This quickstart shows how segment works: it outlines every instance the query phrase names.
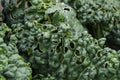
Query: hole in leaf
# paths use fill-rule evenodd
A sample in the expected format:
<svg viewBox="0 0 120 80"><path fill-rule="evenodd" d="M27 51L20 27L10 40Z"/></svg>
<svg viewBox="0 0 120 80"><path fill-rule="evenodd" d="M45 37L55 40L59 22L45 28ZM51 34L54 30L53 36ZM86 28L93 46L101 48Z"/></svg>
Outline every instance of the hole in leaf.
<svg viewBox="0 0 120 80"><path fill-rule="evenodd" d="M70 11L70 9L68 8L63 8L65 9L63 10Z"/></svg>
<svg viewBox="0 0 120 80"><path fill-rule="evenodd" d="M70 47L73 49L75 46L73 42L70 42Z"/></svg>
<svg viewBox="0 0 120 80"><path fill-rule="evenodd" d="M79 50L76 50L75 53L78 57L79 55L80 57Z"/></svg>
<svg viewBox="0 0 120 80"><path fill-rule="evenodd" d="M57 33L58 31L58 29L54 30L53 29L52 33Z"/></svg>
<svg viewBox="0 0 120 80"><path fill-rule="evenodd" d="M65 37L67 37L66 33L64 36Z"/></svg>
<svg viewBox="0 0 120 80"><path fill-rule="evenodd" d="M106 69L108 67L108 63L105 63L104 66Z"/></svg>
<svg viewBox="0 0 120 80"><path fill-rule="evenodd" d="M34 50L37 50L42 53L43 51L40 50L39 45L38 43L37 46Z"/></svg>
<svg viewBox="0 0 120 80"><path fill-rule="evenodd" d="M53 41L53 43L57 44L58 42L57 41Z"/></svg>
<svg viewBox="0 0 120 80"><path fill-rule="evenodd" d="M62 42L61 41L58 45L58 47L61 47L62 46Z"/></svg>
<svg viewBox="0 0 120 80"><path fill-rule="evenodd" d="M79 59L78 61L77 59L76 64L82 64L82 63Z"/></svg>
<svg viewBox="0 0 120 80"><path fill-rule="evenodd" d="M50 52L54 52L54 50L52 48Z"/></svg>
<svg viewBox="0 0 120 80"><path fill-rule="evenodd" d="M67 49L69 48L65 47L65 53L69 50Z"/></svg>
<svg viewBox="0 0 120 80"><path fill-rule="evenodd" d="M29 2L27 2L28 7L29 7L33 5Z"/></svg>
<svg viewBox="0 0 120 80"><path fill-rule="evenodd" d="M43 34L40 35L43 37Z"/></svg>
<svg viewBox="0 0 120 80"><path fill-rule="evenodd" d="M60 42L57 47L57 52L60 52L62 46L62 42Z"/></svg>
<svg viewBox="0 0 120 80"><path fill-rule="evenodd" d="M91 14L93 12L89 11L88 14Z"/></svg>
<svg viewBox="0 0 120 80"><path fill-rule="evenodd" d="M43 29L47 29L47 26L43 26Z"/></svg>
<svg viewBox="0 0 120 80"><path fill-rule="evenodd" d="M95 7L92 7L92 9L95 9Z"/></svg>

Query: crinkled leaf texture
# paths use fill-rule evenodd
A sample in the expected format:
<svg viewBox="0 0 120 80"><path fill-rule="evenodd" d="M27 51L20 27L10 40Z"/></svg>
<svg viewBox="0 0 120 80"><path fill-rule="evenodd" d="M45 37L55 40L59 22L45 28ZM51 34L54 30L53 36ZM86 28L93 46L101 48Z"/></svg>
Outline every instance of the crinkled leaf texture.
<svg viewBox="0 0 120 80"><path fill-rule="evenodd" d="M13 21L10 22L11 25L8 27L12 28L12 30L6 37L9 35L11 40L7 41L9 45L3 44L5 45L4 50L2 49L0 50L6 53L8 52L8 54L1 56L3 66L7 65L7 67L2 67L0 68L1 72L0 78L3 79L8 78L12 80L16 79L25 80L29 80L31 71L29 67L26 63L24 63L22 59L18 54L19 51L20 55L24 57L26 61L30 62L33 73L32 76L33 76L33 80L119 80L120 78L120 70L119 72L120 66L120 61L119 63L120 57L120 51L116 51L111 49L104 46L106 40L105 38L101 38L97 40L92 37L83 27L80 22L76 19L76 14L74 10L69 6L63 3L55 3L49 0L30 0L29 5L25 8L24 9L20 7L16 9L14 5L12 8L13 9L15 8L15 12L17 12L21 8L24 14L21 18L19 13L15 18L12 18ZM95 21L95 23L100 23L98 22L102 20L100 16L93 18L93 20L89 20L89 15L85 14L87 16L85 16L83 14L87 12L83 12L80 16L83 15L81 20L78 16L82 23L87 19L90 21ZM77 6L76 8L80 9L80 10L85 7L86 11L90 8L91 8L90 5L94 6L94 1L92 1L93 3L92 5L90 1L85 0L82 5L84 6L82 7ZM11 16L8 16L8 20L9 18L11 21ZM74 3L74 4L78 5L79 3L78 2ZM95 3L97 6L100 4L96 2ZM88 4L88 8L86 8L86 4ZM10 15L14 15L14 13L10 13ZM2 44L3 43L3 39L1 39ZM102 8L104 11L104 7L99 7ZM95 12L99 15L99 12ZM2 34L3 37L6 34ZM14 52L17 53L13 55ZM104 15L105 17L104 12L102 18ZM92 10L96 10L96 8ZM21 20L23 21L19 21L19 19ZM93 27L97 27L95 26L93 25ZM17 48L15 47L13 46L17 46ZM105 9L106 11L106 6ZM109 8L108 11L109 13ZM6 17L5 13L4 14ZM109 15L108 18L109 20ZM17 22L14 21L16 20Z"/></svg>
<svg viewBox="0 0 120 80"><path fill-rule="evenodd" d="M31 78L31 73L32 73L31 69L28 63L24 62L24 60L18 53L18 52L17 48L16 48L14 43L9 43L9 45L6 45L6 44L3 39L5 36L6 31L10 31L10 29L6 26L7 25L3 23L2 25L1 23L0 30L0 80L31 80L32 76Z"/></svg>
<svg viewBox="0 0 120 80"><path fill-rule="evenodd" d="M120 17L119 15L120 13L120 1L118 0L83 0L85 1L81 0L58 0L64 2L70 5L76 10L77 14L77 18L81 21L85 28L86 26L90 34L92 34L92 36L98 39L102 37L106 37L115 26L116 24L117 26L116 22L116 20L117 22Z"/></svg>
<svg viewBox="0 0 120 80"><path fill-rule="evenodd" d="M59 3L54 5L48 7L43 7L41 8L37 6L37 7L32 6L28 9L28 13L25 14L25 23L15 24L11 26L15 28L14 29L15 35L18 40L17 40L18 45L19 53L24 53L20 55L22 55L31 63L33 71L34 71L33 79L36 80L38 79L47 80L47 79L52 80L91 80L89 79L98 80L116 79L119 80L119 75L119 56L118 52L109 48L104 48L104 44L106 40L105 38L101 38L98 40L94 39L91 35L89 35L87 31L85 31L81 25L81 24L76 23L72 23L73 21L71 20L76 20L74 12L69 12L68 10L72 11L68 6L66 11L65 7L66 8L65 4L61 4ZM61 6L61 7L57 9L53 7L59 7L57 6ZM65 9L64 12L63 14L63 9ZM34 12L31 12L31 8L32 10ZM45 2L44 5L45 6Z"/></svg>

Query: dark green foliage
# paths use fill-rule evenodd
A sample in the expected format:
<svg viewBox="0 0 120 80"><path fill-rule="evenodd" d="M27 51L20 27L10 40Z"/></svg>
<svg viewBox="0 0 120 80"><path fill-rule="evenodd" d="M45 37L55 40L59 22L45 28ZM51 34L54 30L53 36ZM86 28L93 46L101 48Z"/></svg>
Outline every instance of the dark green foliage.
<svg viewBox="0 0 120 80"><path fill-rule="evenodd" d="M119 4L120 6L120 1L118 0L83 0L85 1L81 0L73 0L75 1L69 0L71 1L67 0L65 0L63 1L68 3L66 4L69 4L75 9L77 13L77 17L81 22L84 26L88 28L89 33L91 33L93 37L98 38L96 39L103 37L104 37L109 34L109 33L113 28L113 27L117 25L115 23L117 18L118 20L120 17L120 8Z"/></svg>
<svg viewBox="0 0 120 80"><path fill-rule="evenodd" d="M7 24L1 24L0 29L0 80L31 80L32 76L31 77L31 72L32 72L30 67L28 63L25 63L23 58L18 54L18 52L17 47L16 49L14 42L13 44L11 39L11 43L8 44L10 45L6 45L4 42L3 38L5 37L5 33L10 31L10 29L5 25Z"/></svg>
<svg viewBox="0 0 120 80"><path fill-rule="evenodd" d="M23 22L24 13L24 9L29 6L25 5L27 4L27 1L25 0L2 0L2 6L4 7L3 11L4 17L4 22L8 24L7 25L11 26L12 24L16 23ZM19 14L18 15L18 13L19 13Z"/></svg>
<svg viewBox="0 0 120 80"><path fill-rule="evenodd" d="M61 0L66 3L61 3L60 0L22 0L14 1L6 0L2 0L2 4L4 8L3 13L5 17L4 22L8 25L2 24L0 27L0 34L1 38L0 47L2 54L0 54L0 60L2 64L0 64L0 79L5 80L120 80L120 54L119 45L120 41L119 40L120 36L119 35L119 24L118 26L119 20L119 2L111 0L110 2L101 0L94 1L92 0L73 0L75 1L67 0ZM111 40L119 51L117 51L105 46L111 45ZM72 8L66 4L70 5L74 8ZM97 38L98 39L94 39L94 37ZM32 76L30 75L32 71ZM113 40L114 37L114 42Z"/></svg>
<svg viewBox="0 0 120 80"><path fill-rule="evenodd" d="M59 3L54 5L53 6L52 4L50 8L46 9L45 10L43 6L43 12L38 12L38 8L36 7L34 10L33 7L35 6L32 6L28 9L28 12L27 14L25 14L25 25L21 24L15 24L10 27L14 28L13 32L16 37L18 40L17 44L18 48L20 54L24 56L26 60L30 62L33 69L35 69L35 74L37 73L41 73L41 74L45 75L49 72L47 71L51 71L53 72L53 69L51 69L49 70L48 66L49 66L50 63L48 62L50 57L51 60L52 58L52 54L53 56L56 52L60 53L64 52L62 47L62 43L65 47L65 45L69 45L68 43L64 44L68 40L74 35L75 38L77 38L79 33L82 33L80 32L85 30L83 28L80 24L79 22L75 17L75 13L73 9L68 6L62 3L63 4ZM71 19L75 21L75 23L73 23L72 24ZM32 9L33 12L29 12L30 10L29 9ZM43 18L40 20L41 16ZM46 5L45 3L44 7ZM52 68L53 64L51 67ZM64 13L63 11L64 9ZM37 20L36 18L37 16ZM60 56L59 54L58 56ZM48 68L48 70L46 69ZM56 8L57 7L59 8ZM69 10L66 10L67 9ZM70 15L67 15L68 14Z"/></svg>
<svg viewBox="0 0 120 80"><path fill-rule="evenodd" d="M119 40L120 36L118 36L119 34L119 29L120 25L119 27L120 19L120 1L118 0L95 0L97 1L93 0L83 0L85 1L81 0L60 0L58 1L64 2L70 5L76 10L77 14L77 18L80 20L84 27L85 27L89 30L88 31L93 37L98 39L102 37L107 37L106 45L114 49L118 50L120 49L119 42L120 44Z"/></svg>
<svg viewBox="0 0 120 80"><path fill-rule="evenodd" d="M106 42L107 46L111 46L109 47L113 48L117 50L120 50L120 24L117 24L115 27L107 37L107 41Z"/></svg>

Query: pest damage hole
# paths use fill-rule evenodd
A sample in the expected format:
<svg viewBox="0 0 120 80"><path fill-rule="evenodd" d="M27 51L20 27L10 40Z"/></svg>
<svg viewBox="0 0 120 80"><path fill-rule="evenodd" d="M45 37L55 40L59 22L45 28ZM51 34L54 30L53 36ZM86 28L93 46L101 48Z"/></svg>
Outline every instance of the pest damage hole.
<svg viewBox="0 0 120 80"><path fill-rule="evenodd" d="M70 11L70 9L68 8L63 8L65 9L63 10Z"/></svg>
<svg viewBox="0 0 120 80"><path fill-rule="evenodd" d="M47 26L43 26L43 29L47 29Z"/></svg>
<svg viewBox="0 0 120 80"><path fill-rule="evenodd" d="M106 69L108 67L108 63L105 63L104 66Z"/></svg>
<svg viewBox="0 0 120 80"><path fill-rule="evenodd" d="M93 12L89 11L88 14L91 14Z"/></svg>
<svg viewBox="0 0 120 80"><path fill-rule="evenodd" d="M73 49L75 46L73 42L70 42L70 47Z"/></svg>
<svg viewBox="0 0 120 80"><path fill-rule="evenodd" d="M52 48L50 52L54 52L54 50Z"/></svg>
<svg viewBox="0 0 120 80"><path fill-rule="evenodd" d="M43 37L43 34L40 35Z"/></svg>
<svg viewBox="0 0 120 80"><path fill-rule="evenodd" d="M27 2L28 7L29 7L33 5L29 2Z"/></svg>
<svg viewBox="0 0 120 80"><path fill-rule="evenodd" d="M58 31L58 29L54 30L53 29L52 33L57 33Z"/></svg>
<svg viewBox="0 0 120 80"><path fill-rule="evenodd" d="M79 55L79 50L76 50L75 53L78 57Z"/></svg>
<svg viewBox="0 0 120 80"><path fill-rule="evenodd" d="M65 52L69 51L68 50L67 46L66 48L65 46Z"/></svg>

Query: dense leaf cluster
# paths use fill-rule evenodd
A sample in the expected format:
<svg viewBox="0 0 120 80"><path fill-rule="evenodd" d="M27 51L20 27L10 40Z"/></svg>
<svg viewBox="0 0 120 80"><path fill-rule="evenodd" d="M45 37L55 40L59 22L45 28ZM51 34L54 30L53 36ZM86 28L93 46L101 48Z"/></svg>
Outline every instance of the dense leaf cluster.
<svg viewBox="0 0 120 80"><path fill-rule="evenodd" d="M108 46L115 49L119 50L120 48L120 46L116 44L119 44L120 43L119 38L120 25L119 26L120 22L120 1L118 0L95 0L97 1L93 0L73 0L75 1L71 0L59 0L60 2L64 2L68 4L76 10L77 16L77 17L82 24L83 26L87 28L89 33L95 38L99 39L99 38L108 36L107 41L107 46Z"/></svg>
<svg viewBox="0 0 120 80"><path fill-rule="evenodd" d="M28 63L25 63L23 58L18 54L18 51L14 43L13 42L15 41L11 40L11 43L8 45L7 46L4 42L5 33L10 31L10 29L4 24L3 23L0 27L0 80L30 80L32 77L31 73L32 73L31 69Z"/></svg>
<svg viewBox="0 0 120 80"><path fill-rule="evenodd" d="M115 1L111 0L109 4L107 0L103 1L104 0L95 0L97 1L91 0L73 0L75 1L68 0L64 0L64 4L61 0L2 0L2 6L4 7L3 12L4 18L3 22L0 27L0 62L3 64L0 64L0 79L5 80L120 80L120 53L119 48L120 44L120 40L119 32L120 34L119 15L119 1ZM115 45L112 47L118 50L114 50L105 46L110 46Z"/></svg>

